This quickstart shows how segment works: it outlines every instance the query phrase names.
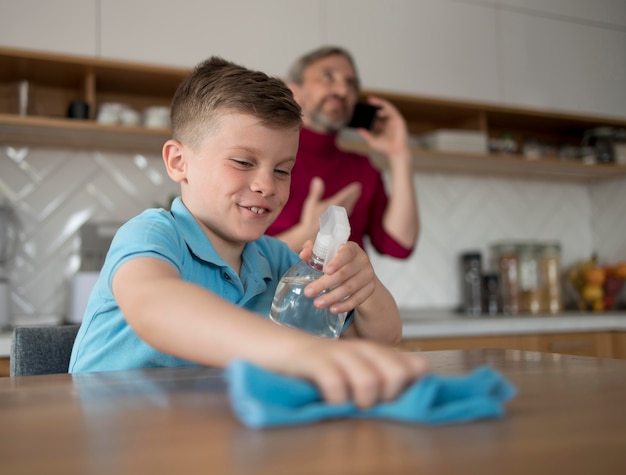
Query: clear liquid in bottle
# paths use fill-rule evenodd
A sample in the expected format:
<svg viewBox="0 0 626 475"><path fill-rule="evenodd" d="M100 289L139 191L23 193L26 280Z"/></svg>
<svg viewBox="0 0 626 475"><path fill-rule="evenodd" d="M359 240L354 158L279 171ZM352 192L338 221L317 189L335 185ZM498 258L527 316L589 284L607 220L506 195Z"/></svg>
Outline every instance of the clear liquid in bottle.
<svg viewBox="0 0 626 475"><path fill-rule="evenodd" d="M317 272L306 275L285 275L281 280L277 288L270 312L270 318L276 323L305 331L324 338L334 339L340 336L346 317L347 313L332 314L328 308L318 309L313 305L314 299L326 291L313 298L304 297L304 288L320 276L322 272ZM307 263L302 262L298 265Z"/></svg>
<svg viewBox="0 0 626 475"><path fill-rule="evenodd" d="M315 299L329 290L324 291L315 297L309 298L304 295L304 288L309 284L323 275L325 263L332 259L341 245L345 244L350 232L347 214L344 208L332 205L328 208L320 219L320 231L317 236L310 259L306 262L300 261L290 268L281 279L276 290L270 311L270 319L279 324L308 332L323 338L339 338L348 313L332 314L328 308L319 309L314 306Z"/></svg>

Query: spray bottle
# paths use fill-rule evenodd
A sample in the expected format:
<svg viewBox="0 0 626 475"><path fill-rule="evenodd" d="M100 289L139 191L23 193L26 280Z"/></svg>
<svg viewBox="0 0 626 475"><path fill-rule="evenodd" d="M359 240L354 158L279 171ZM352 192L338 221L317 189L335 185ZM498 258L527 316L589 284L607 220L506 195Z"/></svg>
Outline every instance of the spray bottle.
<svg viewBox="0 0 626 475"><path fill-rule="evenodd" d="M320 216L320 230L317 235L311 256L308 261L300 261L290 268L282 277L277 287L270 312L270 318L279 324L303 330L324 338L338 338L344 325L347 313L332 314L328 308L318 309L312 304L316 298L330 290L326 290L314 297L309 298L304 295L304 288L310 283L323 275L327 263L331 261L337 252L340 246L346 242L350 234L350 227L346 211L343 207L332 205Z"/></svg>

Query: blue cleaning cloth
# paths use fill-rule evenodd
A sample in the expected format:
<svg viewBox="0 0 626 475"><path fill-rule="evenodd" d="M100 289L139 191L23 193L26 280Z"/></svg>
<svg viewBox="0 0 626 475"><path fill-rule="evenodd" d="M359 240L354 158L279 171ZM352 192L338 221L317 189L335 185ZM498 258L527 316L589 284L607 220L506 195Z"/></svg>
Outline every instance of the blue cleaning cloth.
<svg viewBox="0 0 626 475"><path fill-rule="evenodd" d="M243 360L235 360L226 369L230 401L236 415L246 426L257 429L272 427L305 424L323 420L347 417L387 419L410 423L433 425L468 422L476 419L500 417L504 414L503 404L515 395L516 388L495 370L488 366L481 366L469 374L457 376L427 374L412 385L393 401L380 403L368 409L360 409L350 402L337 405L325 403L317 387L308 381L273 373Z"/></svg>

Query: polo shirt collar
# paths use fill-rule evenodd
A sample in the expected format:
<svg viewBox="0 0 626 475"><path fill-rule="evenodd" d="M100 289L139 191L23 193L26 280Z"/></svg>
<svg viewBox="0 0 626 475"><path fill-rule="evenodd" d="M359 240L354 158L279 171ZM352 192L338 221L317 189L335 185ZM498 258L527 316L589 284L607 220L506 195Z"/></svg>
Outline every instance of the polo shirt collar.
<svg viewBox="0 0 626 475"><path fill-rule="evenodd" d="M205 261L220 267L230 267L216 251L213 245L193 216L183 203L181 198L177 196L172 203L170 211L178 224L179 228L188 247L195 256ZM272 275L270 265L266 257L261 253L255 241L246 244L243 250L242 257L242 280L246 279L245 274L250 275L257 274L262 279L271 279Z"/></svg>

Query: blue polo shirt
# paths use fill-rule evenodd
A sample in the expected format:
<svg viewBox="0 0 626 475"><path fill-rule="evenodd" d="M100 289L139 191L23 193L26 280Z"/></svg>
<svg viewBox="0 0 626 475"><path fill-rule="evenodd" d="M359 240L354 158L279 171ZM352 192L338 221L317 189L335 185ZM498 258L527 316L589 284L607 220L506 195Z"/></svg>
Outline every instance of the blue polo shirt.
<svg viewBox="0 0 626 475"><path fill-rule="evenodd" d="M137 257L153 257L166 261L178 271L182 279L208 289L232 303L268 318L273 297L280 278L299 258L287 245L276 239L266 236L245 245L242 256L242 264L239 276L218 254L210 241L180 199L176 197L169 211L161 209L150 209L125 223L115 235L99 277L92 291L72 352L69 369L70 373L156 367L193 365L193 363L159 352L140 339L127 323L114 298L111 287L112 277L122 263Z"/></svg>

